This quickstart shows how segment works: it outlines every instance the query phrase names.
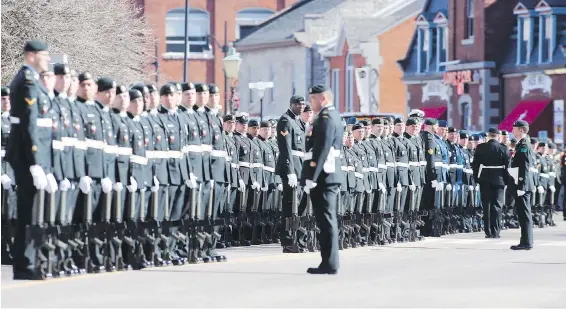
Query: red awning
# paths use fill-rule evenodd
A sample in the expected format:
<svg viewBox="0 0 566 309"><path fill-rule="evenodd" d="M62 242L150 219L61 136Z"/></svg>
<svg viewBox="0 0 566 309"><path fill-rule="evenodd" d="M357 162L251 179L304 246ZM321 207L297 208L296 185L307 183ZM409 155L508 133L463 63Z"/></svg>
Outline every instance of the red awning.
<svg viewBox="0 0 566 309"><path fill-rule="evenodd" d="M513 128L513 123L518 120L523 120L531 124L535 120L548 104L551 101L547 100L542 101L521 101L501 123L499 126L499 130L506 130L511 132Z"/></svg>
<svg viewBox="0 0 566 309"><path fill-rule="evenodd" d="M437 119L441 117L443 113L447 110L447 107L445 106L439 106L437 107L432 107L422 108L422 110L425 114L425 118L432 118Z"/></svg>

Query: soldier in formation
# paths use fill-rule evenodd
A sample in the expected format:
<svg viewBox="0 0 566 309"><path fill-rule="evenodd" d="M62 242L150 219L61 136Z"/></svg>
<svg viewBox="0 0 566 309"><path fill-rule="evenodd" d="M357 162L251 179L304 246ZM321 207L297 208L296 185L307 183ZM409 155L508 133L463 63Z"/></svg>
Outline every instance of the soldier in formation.
<svg viewBox="0 0 566 309"><path fill-rule="evenodd" d="M88 71L77 73L65 64L51 64L45 43L30 40L24 47L25 63L8 87L2 87L2 263L13 265L15 279L35 279L183 264L222 262L228 259L217 250L228 247L280 243L285 254L320 250L322 263L307 271L312 274L334 274L339 270L338 249L422 240L424 236L438 237L447 234L485 230L486 237L497 238L503 228L521 227L521 243L511 249L532 249L532 226L554 226L553 214L564 175L565 157L551 141L538 142L528 137L528 123L517 121L513 129L514 143L508 132L492 129L483 137L427 117L420 109L411 111L406 119L387 116L366 120L348 119L347 124L335 110L331 91L323 86L313 86L309 92L310 106L302 95L291 96L288 110L278 119L257 121L245 113L222 114L218 87L214 84L170 82L160 86L145 84L122 85L110 77L96 77Z"/></svg>

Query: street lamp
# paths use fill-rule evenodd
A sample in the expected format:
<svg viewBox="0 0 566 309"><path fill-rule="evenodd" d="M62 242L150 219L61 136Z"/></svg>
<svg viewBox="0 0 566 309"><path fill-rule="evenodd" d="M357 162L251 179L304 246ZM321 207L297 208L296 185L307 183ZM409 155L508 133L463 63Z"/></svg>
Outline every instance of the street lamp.
<svg viewBox="0 0 566 309"><path fill-rule="evenodd" d="M261 81L259 82L253 83L249 83L249 88L251 89L255 89L259 91L258 93L260 97L260 119L263 120L263 100L265 92L266 89L273 88L273 82L267 82Z"/></svg>
<svg viewBox="0 0 566 309"><path fill-rule="evenodd" d="M230 109L233 114L236 111L235 106L235 99L234 101L236 87L235 86L237 79L240 67L242 60L237 53L235 47L230 47L228 51L228 55L222 59L224 72L226 77L232 81L230 88Z"/></svg>

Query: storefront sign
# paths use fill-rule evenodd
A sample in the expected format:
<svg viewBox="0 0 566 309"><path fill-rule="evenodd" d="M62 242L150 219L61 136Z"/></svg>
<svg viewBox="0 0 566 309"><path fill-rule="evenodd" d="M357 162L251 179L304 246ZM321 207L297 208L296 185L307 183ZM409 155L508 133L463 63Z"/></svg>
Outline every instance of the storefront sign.
<svg viewBox="0 0 566 309"><path fill-rule="evenodd" d="M422 89L422 98L421 102L423 103L431 99L431 97L436 96L440 97L440 99L444 101L449 102L451 94L451 88L447 85L439 81L432 81L425 84Z"/></svg>
<svg viewBox="0 0 566 309"><path fill-rule="evenodd" d="M522 91L521 96L523 98L529 94L533 90L542 90L545 95L551 96L552 78L545 74L539 73L532 73L527 75L522 82Z"/></svg>
<svg viewBox="0 0 566 309"><path fill-rule="evenodd" d="M554 130L554 143L559 144L564 144L564 116L565 118L564 109L564 100L556 100L553 102L554 126L553 124Z"/></svg>
<svg viewBox="0 0 566 309"><path fill-rule="evenodd" d="M464 94L464 84L469 83L477 82L479 77L479 73L474 74L473 70L463 70L465 71L460 71L444 72L444 83L448 85L455 86L457 90L457 94L460 95Z"/></svg>

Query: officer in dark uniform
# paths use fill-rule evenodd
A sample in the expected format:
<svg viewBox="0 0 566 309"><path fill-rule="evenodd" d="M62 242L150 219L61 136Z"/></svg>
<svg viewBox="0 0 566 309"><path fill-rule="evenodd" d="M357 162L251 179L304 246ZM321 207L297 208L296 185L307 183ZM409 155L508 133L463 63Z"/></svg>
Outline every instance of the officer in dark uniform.
<svg viewBox="0 0 566 309"><path fill-rule="evenodd" d="M248 190L248 196L247 205L248 213L257 213L261 210L259 209L261 192L264 187L263 154L262 156L263 150L258 138L259 132L259 121L252 119L248 121L248 132L247 136L251 143L251 157L252 161L250 162L252 165L251 172L254 173L255 181ZM258 226L257 225L252 228L253 230L251 235L252 245L255 239L256 240Z"/></svg>
<svg viewBox="0 0 566 309"><path fill-rule="evenodd" d="M484 221L486 238L499 238L501 227L501 213L503 205L504 195L504 187L507 182L507 167L509 163L509 158L507 153L498 140L500 132L495 128L489 128L488 142L479 145L476 150L472 166L474 173L474 177L480 185L480 192L482 200Z"/></svg>
<svg viewBox="0 0 566 309"><path fill-rule="evenodd" d="M273 193L276 189L275 174L275 152L269 142L271 135L271 126L269 121L261 121L258 139L259 146L261 145L263 161L263 184L260 201L260 204L263 220L268 221L270 213L273 207ZM268 238L268 232L264 226L264 229L261 234L262 236L261 243L272 243Z"/></svg>
<svg viewBox="0 0 566 309"><path fill-rule="evenodd" d="M510 168L518 168L518 179L514 180L517 182L516 207L517 212L521 229L521 238L518 245L511 246L511 250L530 250L533 245L532 219L531 212L531 201L530 197L533 186L534 188L533 180L530 176L532 167L534 167L533 157L531 148L528 144L528 135L529 127L526 121L520 120L513 123L513 134L518 140L515 153L511 161Z"/></svg>
<svg viewBox="0 0 566 309"><path fill-rule="evenodd" d="M1 92L1 163L2 203L2 255L1 259L3 265L11 265L13 256L13 237L16 217L16 192L14 171L10 164L4 160L11 129L10 116L11 103L10 102L10 89L2 85Z"/></svg>
<svg viewBox="0 0 566 309"><path fill-rule="evenodd" d="M437 213L439 201L437 201L437 193L442 185L442 155L435 136L436 130L439 122L435 119L427 118L424 123L424 131L421 132L421 137L424 143L425 157L427 162L426 167L426 182L423 191L422 199L424 208L429 211L429 216L425 222L425 236L440 236L440 230L434 226L435 221L434 217Z"/></svg>
<svg viewBox="0 0 566 309"><path fill-rule="evenodd" d="M292 216L292 201L298 197L293 195L296 191L298 180L301 174L305 148L304 143L304 133L301 129L298 117L302 112L305 106L305 98L301 96L296 95L291 97L289 110L279 119L277 126L277 143L279 151L279 155L276 166L276 173L281 179L283 185L282 206L282 226L285 226L285 220ZM283 248L283 252L293 252L292 245L294 241L289 232L283 228L280 235L281 244Z"/></svg>
<svg viewBox="0 0 566 309"><path fill-rule="evenodd" d="M247 213L247 201L248 189L255 183L257 183L255 174L252 169L253 167L252 163L253 159L252 146L253 148L252 142L247 135L248 123L249 119L247 114L243 113L236 114L236 126L234 134L235 146L236 146L235 155L232 157L237 157L238 166L239 172L237 201L234 207L236 215L245 217ZM251 242L245 237L245 233L240 233L240 230L244 230L244 227L239 226L238 231L235 231L236 245L251 245Z"/></svg>
<svg viewBox="0 0 566 309"><path fill-rule="evenodd" d="M349 209L353 215L358 216L362 215L364 211L364 205L366 201L367 193L371 191L370 179L368 154L364 146L362 146L366 130L362 123L358 122L352 126L352 134L354 138L354 143L351 149L353 153L359 161L359 165L355 167L355 175L357 179L357 184L355 192L349 202ZM366 245L369 237L365 230L359 229L360 225L358 223L354 228L353 234L355 235L355 242L351 245L355 246L360 245Z"/></svg>
<svg viewBox="0 0 566 309"><path fill-rule="evenodd" d="M311 274L336 274L339 268L338 247L338 227L336 215L336 204L339 187L345 176L341 169L339 157L342 146L343 129L338 111L333 106L332 92L320 84L309 89L310 101L313 109L318 115L313 124L313 131L306 148L312 155L310 160L305 160L301 180L305 186L305 190L310 192L310 197L313 202L315 216L320 232L319 238L322 261L318 267L310 268L306 271Z"/></svg>
<svg viewBox="0 0 566 309"><path fill-rule="evenodd" d="M38 253L36 239L26 241L26 226L32 224L32 214L34 210L34 200L39 191L47 188L49 182L47 176L51 171L51 149L52 120L48 114L50 103L47 91L38 80L38 72L47 70L49 59L48 46L42 42L33 40L26 42L24 49L25 64L17 73L10 86L10 100L13 104L10 114L11 128L7 146L5 160L13 167L17 194L17 214L18 222L15 234L13 253L14 260L13 267L13 273L14 279L31 279L40 280L46 278L46 265L36 265Z"/></svg>
<svg viewBox="0 0 566 309"><path fill-rule="evenodd" d="M535 164L538 171L538 177L537 192L535 200L536 209L536 213L535 224L543 228L545 224L545 215L543 210L546 198L547 192L549 188L550 184L550 178L549 174L550 170L550 167L546 158L546 153L548 148L547 143L543 142L539 142L536 146L536 159Z"/></svg>
<svg viewBox="0 0 566 309"><path fill-rule="evenodd" d="M233 217L234 213L237 209L236 201L238 186L240 178L238 166L238 157L236 143L234 135L235 125L235 115L229 114L223 117L224 140L227 153L226 168L228 174L227 177L230 181L226 189L228 194L225 209L226 214L225 217ZM224 245L228 247L232 246L233 239L232 234L234 226L226 226Z"/></svg>
<svg viewBox="0 0 566 309"><path fill-rule="evenodd" d="M405 131L403 134L408 155L408 162L409 166L408 171L408 177L409 185L408 183L409 194L405 204L400 206L404 208L404 216L403 221L410 223L409 240L413 241L419 238L418 237L416 229L420 224L417 217L418 196L419 190L416 189L419 188L423 185L420 173L420 159L419 155L420 151L416 136L418 133L418 127L419 123L416 118L408 118L405 123Z"/></svg>
<svg viewBox="0 0 566 309"><path fill-rule="evenodd" d="M470 153L466 147L469 139L469 133L464 130L459 130L459 141L457 145L458 148L462 157L462 169L461 202L459 211L460 217L460 227L459 232L464 232L468 233L472 231L471 219L469 210L471 206L470 192L473 192L475 184L473 177L473 171L471 165L472 158Z"/></svg>
<svg viewBox="0 0 566 309"><path fill-rule="evenodd" d="M398 233L401 233L403 228L404 222L402 222L403 214L406 201L408 188L410 184L409 165L409 149L408 141L403 134L405 130L405 123L402 118L396 118L394 121L394 129L392 136L393 154L395 158L395 188L394 188L396 197L395 204L396 223L397 227L395 231L396 238L403 242L403 237Z"/></svg>
<svg viewBox="0 0 566 309"><path fill-rule="evenodd" d="M460 230L458 226L459 222L458 206L461 202L462 185L463 167L463 156L458 146L459 136L458 130L453 127L449 127L447 131L447 137L445 142L448 148L449 154L449 162L447 176L447 183L451 184L451 190L447 190L446 194L447 202L446 204L450 207L446 215L445 226L448 230L446 231L450 233L455 233Z"/></svg>

